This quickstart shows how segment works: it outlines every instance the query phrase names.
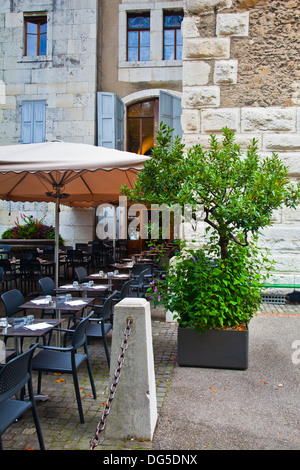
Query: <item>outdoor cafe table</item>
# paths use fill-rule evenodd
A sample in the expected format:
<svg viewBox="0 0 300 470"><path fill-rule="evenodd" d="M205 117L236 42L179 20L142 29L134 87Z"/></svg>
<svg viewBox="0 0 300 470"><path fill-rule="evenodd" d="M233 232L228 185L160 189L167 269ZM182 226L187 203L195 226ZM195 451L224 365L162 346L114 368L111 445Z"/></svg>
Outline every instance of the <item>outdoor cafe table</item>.
<svg viewBox="0 0 300 470"><path fill-rule="evenodd" d="M61 299L60 296L52 296L52 305L49 305L49 301L47 300L45 296L41 296L24 303L19 307L25 309L48 309L55 310L56 319L61 319L61 311L74 311L78 312L86 308L88 304L92 303L95 299L91 297L87 298L77 297L72 297L72 299L67 301L65 299ZM57 346L61 347L61 337L58 331L57 334Z"/></svg>
<svg viewBox="0 0 300 470"><path fill-rule="evenodd" d="M129 280L131 278L131 274L114 274L112 275L95 273L93 274L91 274L85 277L86 280L90 280L99 281L97 280L104 281L113 281L117 282L117 281L121 282Z"/></svg>
<svg viewBox="0 0 300 470"><path fill-rule="evenodd" d="M70 292L82 292L85 299L88 295L88 293L93 294L97 294L106 292L110 290L110 286L108 284L104 285L97 284L92 286L86 286L83 284L78 284L78 286L71 284L68 284L57 287L55 290L57 293Z"/></svg>
<svg viewBox="0 0 300 470"><path fill-rule="evenodd" d="M46 321L43 319L34 319L32 323L28 324L15 324L15 319L9 319L7 329L0 331L0 335L6 337L14 337L16 355L21 353L21 339L31 337L39 338L50 332L54 328L60 325L63 321L63 319L51 319ZM23 317L22 320L25 318L27 317Z"/></svg>
<svg viewBox="0 0 300 470"><path fill-rule="evenodd" d="M29 324L14 324L16 319L8 319L8 327L0 332L0 336L9 337L14 337L15 350L17 355L22 354L22 339L27 338L33 337L37 339L37 340L45 335L58 326L63 322L63 319L51 319L46 321L43 319L35 319ZM46 401L48 398L45 394L35 394L35 400ZM17 320L24 320L25 317Z"/></svg>

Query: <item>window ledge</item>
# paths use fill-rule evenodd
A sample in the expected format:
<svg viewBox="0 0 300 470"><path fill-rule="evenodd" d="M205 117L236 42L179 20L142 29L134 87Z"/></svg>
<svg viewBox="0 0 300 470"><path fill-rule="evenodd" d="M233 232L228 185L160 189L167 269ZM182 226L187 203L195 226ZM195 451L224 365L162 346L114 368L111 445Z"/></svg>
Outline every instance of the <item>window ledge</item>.
<svg viewBox="0 0 300 470"><path fill-rule="evenodd" d="M19 61L18 59L18 63L22 63L43 62L51 62L52 60L52 56L46 55L44 56L22 56L22 57Z"/></svg>
<svg viewBox="0 0 300 470"><path fill-rule="evenodd" d="M137 62L133 61L129 61L119 62L119 68L140 68L161 67L182 67L183 63L182 60L157 60L153 61L141 61Z"/></svg>

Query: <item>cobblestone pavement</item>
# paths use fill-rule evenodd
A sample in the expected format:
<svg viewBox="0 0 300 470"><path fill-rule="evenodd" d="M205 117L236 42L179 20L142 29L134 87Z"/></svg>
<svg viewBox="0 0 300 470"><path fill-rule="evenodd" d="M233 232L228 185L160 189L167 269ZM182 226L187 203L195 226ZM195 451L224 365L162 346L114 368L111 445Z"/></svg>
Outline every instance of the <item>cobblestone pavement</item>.
<svg viewBox="0 0 300 470"><path fill-rule="evenodd" d="M109 379L109 372L102 342L94 340L89 345L90 356L97 393L97 400L93 399L86 369L83 365L79 371L79 379L85 420L85 424L80 424L71 374L59 376L53 374L43 375L42 386L42 391L48 395L48 401L38 402L38 413L40 418L46 450L89 450L91 439L94 435L103 410L110 386ZM166 323L164 312L160 309L152 308L152 329L155 373L157 393L157 405L159 414L162 407L169 388L176 363L177 333L176 323ZM9 428L2 437L4 449L13 450L38 449L38 443L30 411L23 418ZM108 450L151 449L152 445L151 441L105 439L105 430L95 450ZM291 305L280 305L264 304L260 315L300 315L299 306ZM37 382L33 375L34 388Z"/></svg>

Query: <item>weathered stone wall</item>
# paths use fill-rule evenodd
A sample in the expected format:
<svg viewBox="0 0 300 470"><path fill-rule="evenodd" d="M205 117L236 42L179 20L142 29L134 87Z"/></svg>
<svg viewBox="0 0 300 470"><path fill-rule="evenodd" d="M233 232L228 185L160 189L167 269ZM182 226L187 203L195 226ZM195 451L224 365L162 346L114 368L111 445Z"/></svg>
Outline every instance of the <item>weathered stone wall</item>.
<svg viewBox="0 0 300 470"><path fill-rule="evenodd" d="M46 141L57 140L95 144L96 132L95 118L96 104L97 20L98 0L1 0L0 19L0 145L18 144L21 140L21 108L23 100L46 100ZM62 205L60 216L60 232L68 245L73 245L77 242L85 242L93 239L95 227L95 215L93 209L71 209ZM47 12L47 55L35 57L24 56L24 14ZM7 227L12 226L20 212L39 217L47 214L46 222L54 224L54 205L38 203L10 203L10 217L8 211L9 203L0 201L0 236Z"/></svg>
<svg viewBox="0 0 300 470"><path fill-rule="evenodd" d="M21 139L21 105L23 100L46 100L46 141L58 139L68 141L95 144L96 75L97 21L97 10L98 0L87 0L83 2L79 0L13 0L1 0L0 27L0 123L0 145L19 143ZM24 56L24 14L47 12L47 56Z"/></svg>
<svg viewBox="0 0 300 470"><path fill-rule="evenodd" d="M184 0L185 14L183 29L184 46L183 67L183 112L182 117L183 139L187 147L197 143L207 148L210 134L221 134L222 128L226 126L235 131L237 141L243 149L247 148L251 139L257 138L259 151L264 157L276 151L290 170L290 178L296 180L300 178L300 83L299 50L299 31L300 3L295 1L257 0ZM260 243L269 247L276 262L276 274L275 279L300 280L300 209L295 210L281 210L274 214L274 223L272 227L265 230Z"/></svg>

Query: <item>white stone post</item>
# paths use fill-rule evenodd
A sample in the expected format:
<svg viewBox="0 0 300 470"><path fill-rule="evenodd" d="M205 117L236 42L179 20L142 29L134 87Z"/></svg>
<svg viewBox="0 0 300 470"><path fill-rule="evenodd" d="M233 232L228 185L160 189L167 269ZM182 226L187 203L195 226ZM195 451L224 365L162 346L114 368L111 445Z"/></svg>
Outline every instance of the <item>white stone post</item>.
<svg viewBox="0 0 300 470"><path fill-rule="evenodd" d="M128 317L132 317L131 333L128 339L128 347L125 353L125 359L120 378L110 412L107 418L105 435L109 438L132 438L152 440L157 420L157 409L154 364L152 340L152 333L150 305L146 299L129 297L124 299L114 307L114 323L112 337L110 383L113 383L114 374L118 364L118 358L121 352L121 346L128 321Z"/></svg>

